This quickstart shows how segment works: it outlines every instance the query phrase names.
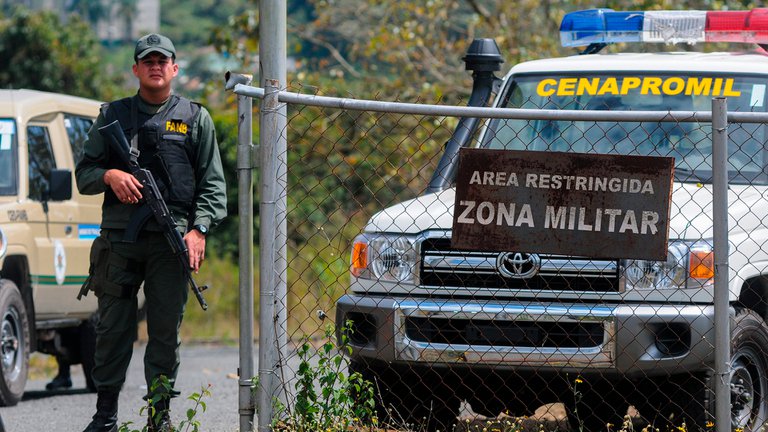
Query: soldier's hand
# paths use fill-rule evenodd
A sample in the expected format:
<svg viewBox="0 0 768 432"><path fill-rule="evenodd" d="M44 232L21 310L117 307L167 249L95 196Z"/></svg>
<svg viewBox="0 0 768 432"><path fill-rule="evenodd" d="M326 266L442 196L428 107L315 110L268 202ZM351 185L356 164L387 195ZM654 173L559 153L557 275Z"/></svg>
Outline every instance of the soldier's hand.
<svg viewBox="0 0 768 432"><path fill-rule="evenodd" d="M143 186L133 175L124 171L117 169L111 169L106 171L103 177L105 184L111 188L119 200L123 203L130 204L137 203L142 197L140 190Z"/></svg>
<svg viewBox="0 0 768 432"><path fill-rule="evenodd" d="M192 229L183 237L188 250L190 268L196 273L198 273L200 267L205 257L205 236L195 229Z"/></svg>

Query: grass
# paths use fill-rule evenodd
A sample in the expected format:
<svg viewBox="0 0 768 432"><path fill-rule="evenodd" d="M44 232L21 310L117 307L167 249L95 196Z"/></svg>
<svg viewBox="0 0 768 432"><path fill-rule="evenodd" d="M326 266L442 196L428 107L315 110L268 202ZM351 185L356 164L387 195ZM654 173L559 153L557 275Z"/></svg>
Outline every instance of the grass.
<svg viewBox="0 0 768 432"><path fill-rule="evenodd" d="M186 342L204 342L215 341L227 344L237 344L239 336L239 275L237 261L209 255L198 274L193 275L196 282L199 286L207 285L209 288L203 294L209 306L207 311L202 310L194 296L190 294L181 331L182 340ZM258 289L254 291L254 314L258 317ZM254 274L254 287L258 287L258 273ZM257 326L253 331L258 334Z"/></svg>

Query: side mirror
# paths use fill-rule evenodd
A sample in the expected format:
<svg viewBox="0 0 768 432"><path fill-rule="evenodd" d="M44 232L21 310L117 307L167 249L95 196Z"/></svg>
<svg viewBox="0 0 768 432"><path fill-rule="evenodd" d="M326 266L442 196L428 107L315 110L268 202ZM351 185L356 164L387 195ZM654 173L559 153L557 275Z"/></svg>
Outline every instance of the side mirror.
<svg viewBox="0 0 768 432"><path fill-rule="evenodd" d="M64 201L72 198L72 171L65 169L54 169L50 171L49 184L49 201Z"/></svg>

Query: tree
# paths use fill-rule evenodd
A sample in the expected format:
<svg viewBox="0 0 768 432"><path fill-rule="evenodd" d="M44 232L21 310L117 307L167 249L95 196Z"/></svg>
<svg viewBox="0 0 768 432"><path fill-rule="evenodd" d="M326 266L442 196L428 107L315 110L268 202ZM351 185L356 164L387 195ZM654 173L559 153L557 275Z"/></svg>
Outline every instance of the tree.
<svg viewBox="0 0 768 432"><path fill-rule="evenodd" d="M297 70L288 73L288 91L344 97L450 104L465 104L473 84L461 58L474 37L492 37L497 42L506 61L499 75L521 61L576 54L576 50L559 46L559 23L566 12L592 7L586 0L295 0L289 1L288 48ZM288 105L288 195L289 281L291 306L332 304L348 285L346 269L350 240L363 229L366 220L376 211L422 193L458 120L454 118L371 113ZM248 62L258 50L258 22L255 1L252 11L231 18L228 25L217 29L212 39L219 49L240 59L248 69L255 69L258 64ZM612 0L604 6L619 10L745 8L748 4L726 4L705 0L694 1ZM304 300L307 295L316 297L317 303ZM235 164L232 151L228 158Z"/></svg>
<svg viewBox="0 0 768 432"><path fill-rule="evenodd" d="M66 5L67 11L75 13L86 20L94 26L101 20L109 17L109 9L103 1L99 0L70 0Z"/></svg>
<svg viewBox="0 0 768 432"><path fill-rule="evenodd" d="M302 81L313 83L330 76L338 79L332 88L345 90L354 89L357 97L377 96L384 99L431 100L439 99L445 103L459 103L467 98L471 87L470 78L461 59L473 37L495 38L506 61L503 68L507 69L522 61L575 54L576 50L560 47L559 24L566 12L595 7L594 3L586 0L435 0L422 1L402 0L291 0L289 4L289 47L297 59L298 69L303 75ZM754 8L754 2L746 0L608 0L599 6L621 10L709 10ZM253 30L245 25L248 21L241 16L231 20L226 32L218 31L216 42L226 51L238 53L244 47L257 43ZM667 50L664 46L643 47L649 50ZM684 45L675 49L691 49Z"/></svg>
<svg viewBox="0 0 768 432"><path fill-rule="evenodd" d="M207 42L207 36L216 27L226 22L228 17L242 13L250 6L250 1L236 0L197 0L184 2L182 7L179 2L174 0L161 0L161 8L163 12L161 19L161 27L168 30L164 33L173 40L182 40L186 43L198 46Z"/></svg>
<svg viewBox="0 0 768 432"><path fill-rule="evenodd" d="M120 36L123 41L133 41L134 37L133 34L134 22L136 18L137 10L137 0L117 0L116 10L117 16L121 17L124 25L124 34Z"/></svg>
<svg viewBox="0 0 768 432"><path fill-rule="evenodd" d="M11 18L0 23L0 88L25 88L63 93L99 99L110 98L115 91L108 77L104 76L100 53L101 48L89 26L77 17L72 16L66 25L61 23L57 15L47 11L35 12L20 10Z"/></svg>

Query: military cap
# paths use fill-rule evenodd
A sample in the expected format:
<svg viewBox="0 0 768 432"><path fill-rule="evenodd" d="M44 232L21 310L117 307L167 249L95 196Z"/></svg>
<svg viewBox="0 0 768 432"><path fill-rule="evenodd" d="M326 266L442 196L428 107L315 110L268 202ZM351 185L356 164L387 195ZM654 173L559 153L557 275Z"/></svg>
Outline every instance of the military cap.
<svg viewBox="0 0 768 432"><path fill-rule="evenodd" d="M153 51L175 59L176 55L176 50L171 40L167 37L153 33L144 36L137 41L134 53L134 59L137 60L143 58Z"/></svg>

